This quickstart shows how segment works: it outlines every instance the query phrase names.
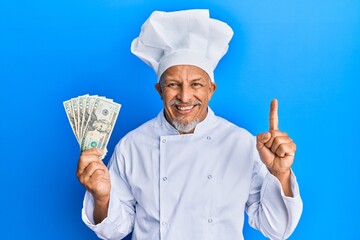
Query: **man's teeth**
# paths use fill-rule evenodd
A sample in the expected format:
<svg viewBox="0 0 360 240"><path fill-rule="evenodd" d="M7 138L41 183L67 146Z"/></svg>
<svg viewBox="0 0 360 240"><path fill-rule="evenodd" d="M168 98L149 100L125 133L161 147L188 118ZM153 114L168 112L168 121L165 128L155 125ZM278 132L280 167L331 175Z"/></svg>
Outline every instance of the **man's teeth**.
<svg viewBox="0 0 360 240"><path fill-rule="evenodd" d="M193 106L189 106L183 107L177 106L177 109L180 110L184 111L189 110L190 110L195 106L191 105Z"/></svg>

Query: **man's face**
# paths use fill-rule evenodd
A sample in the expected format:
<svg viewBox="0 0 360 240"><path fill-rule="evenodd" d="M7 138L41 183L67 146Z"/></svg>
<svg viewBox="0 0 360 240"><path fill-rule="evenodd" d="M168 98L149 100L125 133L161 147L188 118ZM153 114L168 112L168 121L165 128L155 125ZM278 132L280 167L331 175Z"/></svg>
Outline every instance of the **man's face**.
<svg viewBox="0 0 360 240"><path fill-rule="evenodd" d="M181 133L188 133L193 131L197 123L202 121L206 118L208 104L216 88L215 83L211 82L207 73L198 67L189 65L177 65L169 68L164 72L159 83L158 82L155 86L163 101L167 120Z"/></svg>

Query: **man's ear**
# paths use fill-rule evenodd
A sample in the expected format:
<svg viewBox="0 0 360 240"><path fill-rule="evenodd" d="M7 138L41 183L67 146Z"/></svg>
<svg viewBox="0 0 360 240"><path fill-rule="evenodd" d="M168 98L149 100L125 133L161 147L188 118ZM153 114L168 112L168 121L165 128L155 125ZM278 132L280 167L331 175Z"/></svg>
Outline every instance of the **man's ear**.
<svg viewBox="0 0 360 240"><path fill-rule="evenodd" d="M215 91L217 87L216 83L212 82L210 82L210 93L209 100L210 100Z"/></svg>
<svg viewBox="0 0 360 240"><path fill-rule="evenodd" d="M155 88L159 94L162 100L162 96L163 92L161 86L161 84L160 83L156 83L155 86Z"/></svg>
<svg viewBox="0 0 360 240"><path fill-rule="evenodd" d="M211 82L211 85L212 93L214 93L217 87L217 86L215 82Z"/></svg>

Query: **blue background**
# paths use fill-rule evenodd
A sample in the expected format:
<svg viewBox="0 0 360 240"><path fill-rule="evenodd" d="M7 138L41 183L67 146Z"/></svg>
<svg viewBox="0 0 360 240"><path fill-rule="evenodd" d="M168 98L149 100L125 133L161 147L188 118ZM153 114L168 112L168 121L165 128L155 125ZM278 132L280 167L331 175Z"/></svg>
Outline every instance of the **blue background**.
<svg viewBox="0 0 360 240"><path fill-rule="evenodd" d="M185 0L177 2L161 0L90 0L34 1L15 0L2 2L0 9L0 85L1 108L0 227L0 239L98 239L81 221L81 211L84 189L77 180L75 173L79 150L62 105L63 101L86 93L102 95L112 98L123 105L108 148L110 153L119 139L126 133L157 114L163 106L153 86L157 78L152 70L130 53L130 43L139 32L141 25L153 10L176 10L192 8L209 8L213 17L228 22L235 32L228 54L221 61L215 73L218 88L210 104L216 113L256 134L268 130L268 114L270 100L275 97L279 99L280 129L289 133L298 145L297 156L293 167L298 178L304 203L304 211L300 222L291 239L356 239L360 235L359 222L360 209L359 200L359 125L360 115L359 99L360 59L360 2L356 0L301 0L296 1L274 0L229 0L215 1ZM263 239L260 233L252 229L245 223L244 234L247 239Z"/></svg>

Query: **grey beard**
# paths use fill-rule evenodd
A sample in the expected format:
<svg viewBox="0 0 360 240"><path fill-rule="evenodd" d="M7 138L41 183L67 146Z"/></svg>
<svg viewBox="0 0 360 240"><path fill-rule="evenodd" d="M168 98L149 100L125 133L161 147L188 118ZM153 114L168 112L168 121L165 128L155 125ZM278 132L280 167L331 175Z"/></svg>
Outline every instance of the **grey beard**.
<svg viewBox="0 0 360 240"><path fill-rule="evenodd" d="M189 123L182 123L175 120L172 121L173 126L180 132L188 133L194 129L195 129L195 128L199 122L200 122L198 118L195 119L195 120Z"/></svg>

